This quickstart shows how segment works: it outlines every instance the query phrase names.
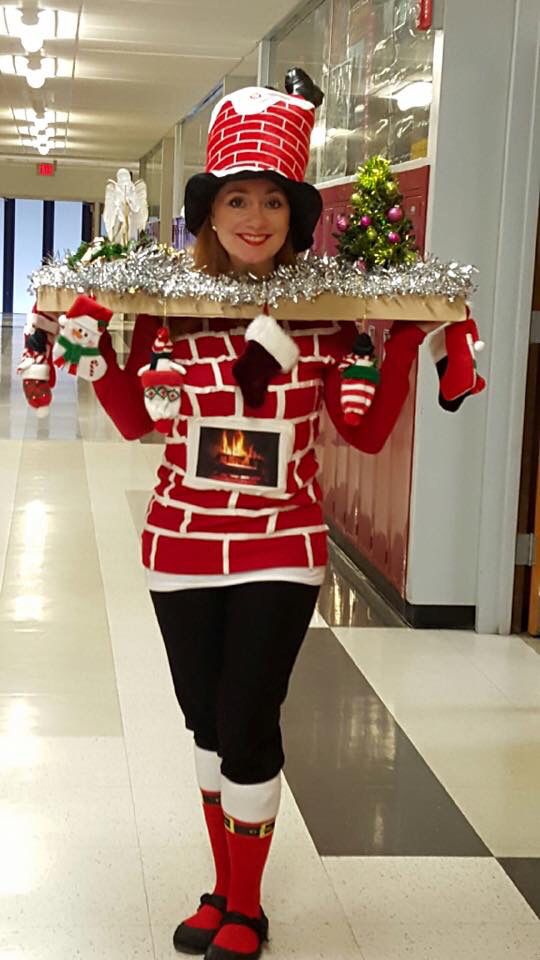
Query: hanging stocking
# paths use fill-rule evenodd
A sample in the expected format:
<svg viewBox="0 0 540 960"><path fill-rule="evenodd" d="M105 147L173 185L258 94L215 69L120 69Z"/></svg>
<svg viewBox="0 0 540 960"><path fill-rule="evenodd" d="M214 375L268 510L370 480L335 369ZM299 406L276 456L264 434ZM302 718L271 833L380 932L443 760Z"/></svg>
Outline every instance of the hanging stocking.
<svg viewBox="0 0 540 960"><path fill-rule="evenodd" d="M299 350L293 339L282 329L274 318L267 314L261 314L250 323L245 333L246 349L234 365L233 374L241 389L244 400L248 406L256 408L263 405L269 383L276 376L282 372L289 372L296 365L299 355Z"/></svg>
<svg viewBox="0 0 540 960"><path fill-rule="evenodd" d="M22 377L23 389L27 401L40 419L48 414L52 398L52 393L56 380L56 376L52 361L52 349L59 327L58 321L54 315L39 312L35 303L33 309L28 316L24 331L24 349L22 357L16 371Z"/></svg>
<svg viewBox="0 0 540 960"><path fill-rule="evenodd" d="M357 336L351 353L346 356L339 366L342 373L341 396L341 404L345 423L351 426L357 426L365 413L371 405L380 376L374 357L375 350L370 336L364 332Z"/></svg>
<svg viewBox="0 0 540 960"><path fill-rule="evenodd" d="M484 348L484 343L480 339L475 321L469 315L465 321L449 324L430 338L429 344L436 366L440 382L439 403L442 408L450 412L456 412L467 396L479 393L485 389L486 381L477 372L476 354Z"/></svg>
<svg viewBox="0 0 540 960"><path fill-rule="evenodd" d="M178 416L180 408L180 390L186 370L184 366L172 359L173 351L173 345L167 328L162 327L157 332L152 350L151 361L138 371L144 390L144 402L148 413L154 422L155 428L164 434L168 434L174 420Z"/></svg>
<svg viewBox="0 0 540 960"><path fill-rule="evenodd" d="M60 319L61 332L53 349L53 360L56 366L66 368L67 372L88 381L97 381L106 373L107 365L99 347L100 336L106 328L113 314L112 311L100 304L94 299L86 295L79 295L70 308Z"/></svg>

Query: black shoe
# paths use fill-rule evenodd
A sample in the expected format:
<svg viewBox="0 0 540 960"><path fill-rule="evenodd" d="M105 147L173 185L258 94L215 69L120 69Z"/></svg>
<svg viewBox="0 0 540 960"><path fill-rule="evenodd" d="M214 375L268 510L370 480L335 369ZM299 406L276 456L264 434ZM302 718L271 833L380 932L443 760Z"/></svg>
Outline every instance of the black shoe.
<svg viewBox="0 0 540 960"><path fill-rule="evenodd" d="M259 939L259 946L255 951L248 954L230 950L212 943L210 945L205 953L204 960L257 960L261 955L262 947L264 942L268 941L269 926L269 922L261 908L261 917L257 919L249 917L241 913L233 912L226 913L223 919L220 930L225 925L242 925L249 928L254 931Z"/></svg>
<svg viewBox="0 0 540 960"><path fill-rule="evenodd" d="M204 954L211 943L219 928L211 929L198 928L182 922L177 928L174 934L173 941L175 949L179 952L196 955L199 954ZM215 894L210 894L206 893L201 896L200 901L200 907L205 906L211 906L222 912L225 915L227 903L225 897Z"/></svg>

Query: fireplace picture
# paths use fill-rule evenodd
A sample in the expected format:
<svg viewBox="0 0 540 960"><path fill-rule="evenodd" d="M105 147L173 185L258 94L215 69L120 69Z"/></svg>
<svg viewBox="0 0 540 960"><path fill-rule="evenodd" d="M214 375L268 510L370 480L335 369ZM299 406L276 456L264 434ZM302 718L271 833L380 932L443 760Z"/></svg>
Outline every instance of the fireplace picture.
<svg viewBox="0 0 540 960"><path fill-rule="evenodd" d="M249 487L254 492L278 491L283 489L291 446L290 425L282 422L278 424L273 421L256 421L239 418L222 418L218 420L196 422L190 432L188 455L188 475L193 484L221 488Z"/></svg>

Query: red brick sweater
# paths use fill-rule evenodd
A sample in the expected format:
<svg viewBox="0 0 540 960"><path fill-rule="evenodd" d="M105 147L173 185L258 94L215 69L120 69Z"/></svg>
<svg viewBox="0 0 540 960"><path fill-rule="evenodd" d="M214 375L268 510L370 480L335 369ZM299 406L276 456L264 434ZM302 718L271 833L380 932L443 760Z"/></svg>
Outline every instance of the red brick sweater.
<svg viewBox="0 0 540 960"><path fill-rule="evenodd" d="M147 569L165 574L211 576L283 568L314 568L324 566L327 559L326 529L321 506L321 490L317 480L318 465L314 448L319 430L319 417L323 401L335 426L345 440L364 452L378 453L393 429L408 392L409 374L425 333L411 322L394 324L381 370L381 379L372 405L358 427L349 427L342 421L339 363L350 350L356 331L352 324L323 323L283 325L300 350L299 361L290 373L277 375L270 383L263 407L247 408L233 376L233 364L245 348L245 330L226 320L205 320L202 332L182 335L174 344L174 356L188 368L181 391L180 411L168 435L156 486L148 508L142 539L142 561ZM140 314L136 320L131 349L124 370L119 366L108 332L101 336L101 351L107 362L107 373L93 385L101 403L125 439L137 439L151 431L154 425L146 410L138 370L148 362L160 318Z"/></svg>

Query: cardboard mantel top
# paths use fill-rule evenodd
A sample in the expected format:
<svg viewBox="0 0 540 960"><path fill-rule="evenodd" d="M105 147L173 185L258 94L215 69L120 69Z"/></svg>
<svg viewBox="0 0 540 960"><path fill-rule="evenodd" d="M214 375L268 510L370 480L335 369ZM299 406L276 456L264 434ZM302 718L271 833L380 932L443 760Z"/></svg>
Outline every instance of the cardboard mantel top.
<svg viewBox="0 0 540 960"><path fill-rule="evenodd" d="M275 319L312 322L316 320L350 321L367 320L404 320L420 322L454 322L464 320L466 316L466 300L462 297L451 300L442 295L424 296L405 294L390 297L382 296L362 298L342 296L331 293L323 293L312 300L292 301L283 300L270 310ZM95 294L100 303L117 313L140 314L144 313L164 317L223 317L243 319L252 319L260 309L255 303L236 306L193 297L178 299L165 299L142 292L120 294L107 291L100 291ZM37 289L37 309L62 313L68 310L78 292L72 289L42 286Z"/></svg>

